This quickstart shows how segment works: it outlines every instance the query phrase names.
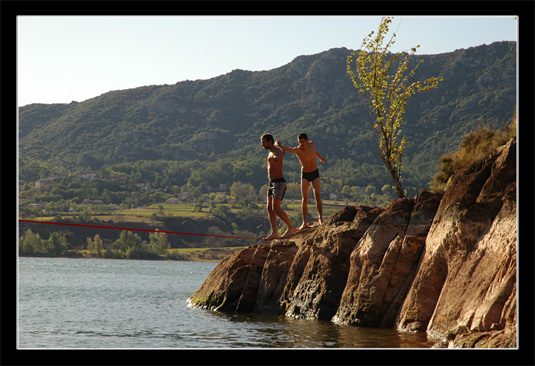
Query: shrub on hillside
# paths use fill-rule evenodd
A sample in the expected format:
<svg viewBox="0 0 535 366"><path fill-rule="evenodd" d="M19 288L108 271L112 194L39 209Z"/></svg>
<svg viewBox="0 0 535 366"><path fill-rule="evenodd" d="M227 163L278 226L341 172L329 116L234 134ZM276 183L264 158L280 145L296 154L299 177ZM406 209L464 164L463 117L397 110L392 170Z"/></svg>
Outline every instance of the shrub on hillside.
<svg viewBox="0 0 535 366"><path fill-rule="evenodd" d="M458 150L444 155L440 157L440 169L431 183L431 189L436 192L443 192L447 183L451 176L457 172L461 168L483 158L494 151L498 147L503 145L512 138L516 136L516 115L510 124L503 127L497 130L493 130L487 127L474 131L465 136L462 141Z"/></svg>

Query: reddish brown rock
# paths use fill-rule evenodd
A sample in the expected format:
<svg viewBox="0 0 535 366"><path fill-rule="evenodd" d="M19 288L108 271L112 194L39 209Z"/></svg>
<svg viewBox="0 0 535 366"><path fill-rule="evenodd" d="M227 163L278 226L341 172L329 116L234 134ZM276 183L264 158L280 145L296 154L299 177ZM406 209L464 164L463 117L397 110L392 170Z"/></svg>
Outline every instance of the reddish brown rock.
<svg viewBox="0 0 535 366"><path fill-rule="evenodd" d="M281 306L281 311L280 313L284 314L289 307L292 300L294 291L298 284L302 276L306 266L310 257L312 246L313 239L308 239L304 244L300 246L292 264L291 264L287 278L287 281L280 298Z"/></svg>
<svg viewBox="0 0 535 366"><path fill-rule="evenodd" d="M338 310L332 320L338 323L374 327L392 325L403 295L400 291L407 291L409 282L407 281L420 257L425 238L406 234L417 199L405 198L393 201L375 221L366 232L351 255L351 267ZM429 216L423 213L424 209L423 200L420 200L419 210L414 223L413 233L426 232L426 228L420 226L425 222L424 217Z"/></svg>
<svg viewBox="0 0 535 366"><path fill-rule="evenodd" d="M441 346L458 347L516 347L516 143L514 139L493 154L456 173L449 181L443 196L423 191L416 197L395 200L386 208L350 206L328 219L326 225L301 231L284 241L276 241L271 245L252 246L232 253L219 264L190 299L190 304L215 310L279 314L297 318L330 319L335 322L363 326L396 328L401 331L425 332L442 340Z"/></svg>
<svg viewBox="0 0 535 366"><path fill-rule="evenodd" d="M347 279L350 265L349 258L355 246L382 211L382 209L358 206L350 206L333 216L327 225L322 226L316 231L303 250L308 253L307 262L301 273L294 272L299 275L299 279L292 279L285 294L285 315L289 317L330 320L337 311L342 293Z"/></svg>
<svg viewBox="0 0 535 366"><path fill-rule="evenodd" d="M253 313L272 314L279 314L281 311L281 296L288 281L287 277L297 252L297 246L283 247L274 245L270 250L263 267L262 274L259 284L254 305L252 309Z"/></svg>
<svg viewBox="0 0 535 366"><path fill-rule="evenodd" d="M512 140L495 154L457 173L448 185L426 240L426 248L416 277L399 314L397 324L398 329L408 331L427 331L431 336L450 340L450 346L458 347L459 343L452 342L458 337L466 340L483 339L487 337L483 332L505 330L491 337L495 340L500 338L501 344L514 344L516 331L516 308L511 304L516 304L516 226L515 141Z"/></svg>
<svg viewBox="0 0 535 366"><path fill-rule="evenodd" d="M516 304L516 230L510 230L516 226L516 201L506 201L494 221L484 228L479 238L471 250L463 256L449 262L448 275L441 292L441 296L435 307L434 313L427 328L428 332L436 337L445 337L450 332L460 328L467 329L471 332L484 332L516 327L516 313L512 304Z"/></svg>
<svg viewBox="0 0 535 366"><path fill-rule="evenodd" d="M251 266L253 257L256 247L249 247L232 253L222 260L214 269L199 288L192 295L188 300L190 306L201 307L212 310L231 311L235 310L243 289L244 283Z"/></svg>
<svg viewBox="0 0 535 366"><path fill-rule="evenodd" d="M245 248L232 253L217 265L200 287L188 300L190 306L201 307L212 310L228 312L251 312L254 308L258 309L269 308L273 306L273 292L280 291L286 282L283 273L288 271L297 250L296 246L258 245ZM275 290L271 287L276 280ZM257 295L261 287L261 296Z"/></svg>

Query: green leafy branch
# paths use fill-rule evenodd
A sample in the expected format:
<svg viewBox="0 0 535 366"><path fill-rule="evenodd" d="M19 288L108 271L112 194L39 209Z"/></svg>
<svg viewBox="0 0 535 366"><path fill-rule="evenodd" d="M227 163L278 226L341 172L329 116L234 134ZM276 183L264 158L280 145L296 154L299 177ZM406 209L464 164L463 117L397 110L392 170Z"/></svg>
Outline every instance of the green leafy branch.
<svg viewBox="0 0 535 366"><path fill-rule="evenodd" d="M402 185L402 162L406 145L406 139L402 134L401 124L403 121L408 99L414 94L427 91L437 87L442 78L432 77L424 81L414 81L414 76L417 69L422 60L407 74L410 60L420 46L413 47L410 53L405 52L392 54L388 50L395 42L396 33L392 33L385 45L385 38L389 32L389 25L392 21L392 17L383 17L377 33L372 31L363 41L361 48L358 52L352 52L347 58L347 73L360 94L366 98L376 118L374 128L378 133L378 142L380 155L392 178L399 198L405 195ZM392 68L396 72L391 72Z"/></svg>

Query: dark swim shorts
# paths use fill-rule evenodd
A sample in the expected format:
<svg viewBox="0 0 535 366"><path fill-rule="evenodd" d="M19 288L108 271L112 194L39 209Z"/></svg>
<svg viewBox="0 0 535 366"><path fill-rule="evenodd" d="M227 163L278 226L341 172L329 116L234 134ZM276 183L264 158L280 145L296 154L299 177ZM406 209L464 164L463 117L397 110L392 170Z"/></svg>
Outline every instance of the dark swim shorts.
<svg viewBox="0 0 535 366"><path fill-rule="evenodd" d="M311 182L315 180L317 178L319 178L319 169L314 170L316 171L310 172L302 172L302 179L305 179Z"/></svg>
<svg viewBox="0 0 535 366"><path fill-rule="evenodd" d="M284 178L279 178L270 181L268 186L267 195L268 197L271 196L278 199L283 200L287 188L287 184Z"/></svg>

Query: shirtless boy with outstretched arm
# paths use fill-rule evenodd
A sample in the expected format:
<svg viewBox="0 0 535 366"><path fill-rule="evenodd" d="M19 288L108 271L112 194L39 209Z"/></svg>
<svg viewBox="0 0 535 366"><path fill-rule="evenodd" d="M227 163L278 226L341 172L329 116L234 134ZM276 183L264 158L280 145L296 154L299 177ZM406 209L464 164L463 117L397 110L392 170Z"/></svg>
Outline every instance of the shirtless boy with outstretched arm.
<svg viewBox="0 0 535 366"><path fill-rule="evenodd" d="M292 148L284 146L277 140L275 145L283 149L283 150L297 155L302 167L301 191L302 195L302 210L303 224L299 227L299 231L311 225L307 222L308 210L308 195L310 183L311 182L316 203L316 207L319 215L319 224L323 224L322 205L320 194L320 186L319 171L316 162L316 156L322 163L327 161L316 151L314 142L308 140L308 136L304 133L301 133L298 137L299 146Z"/></svg>
<svg viewBox="0 0 535 366"><path fill-rule="evenodd" d="M267 241L279 238L277 227L277 216L279 216L287 226L287 231L283 234L283 238L292 234L296 231L286 213L281 209L281 205L287 187L286 182L283 176L283 158L285 154L283 150L279 147L274 145L274 140L271 134L265 134L261 136L261 143L265 150L269 150L268 158L264 159L268 162L267 171L269 182L267 194L267 206L268 216L271 228L271 234L262 240Z"/></svg>

